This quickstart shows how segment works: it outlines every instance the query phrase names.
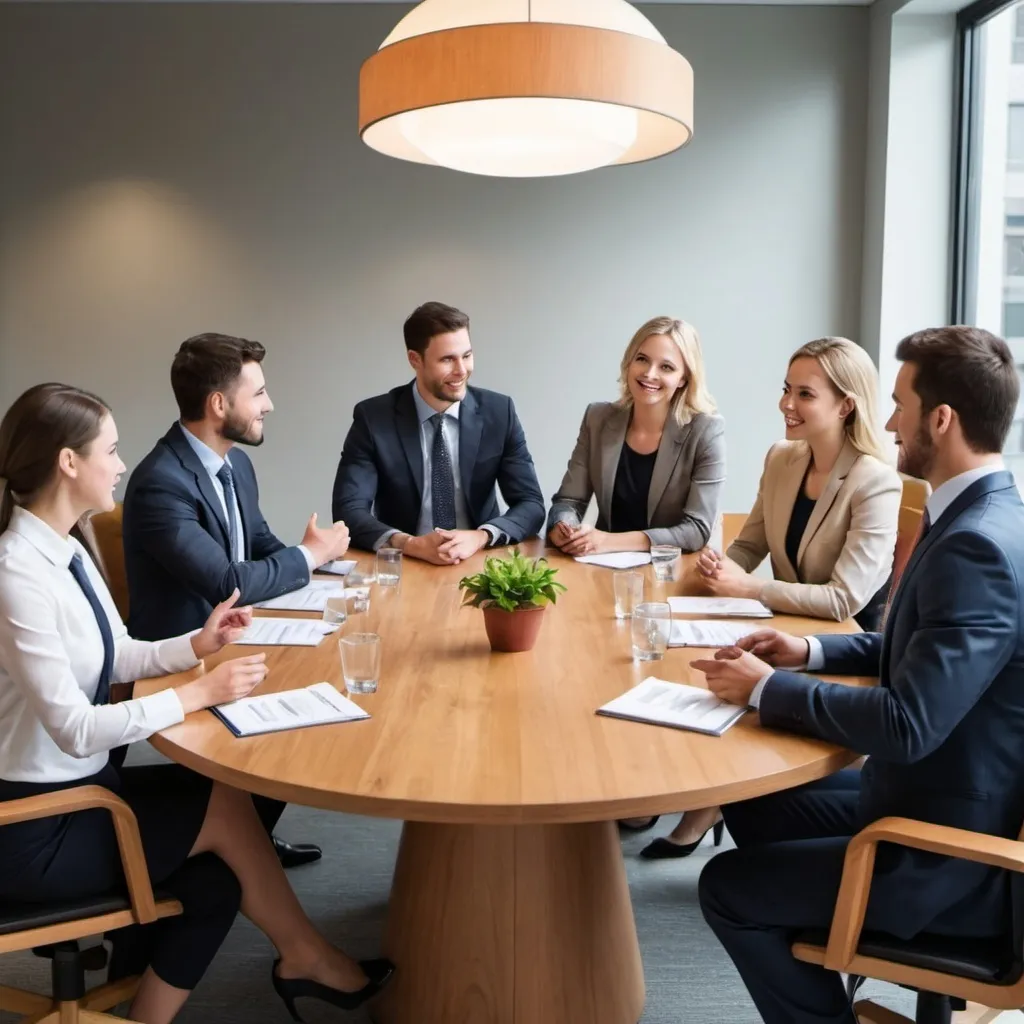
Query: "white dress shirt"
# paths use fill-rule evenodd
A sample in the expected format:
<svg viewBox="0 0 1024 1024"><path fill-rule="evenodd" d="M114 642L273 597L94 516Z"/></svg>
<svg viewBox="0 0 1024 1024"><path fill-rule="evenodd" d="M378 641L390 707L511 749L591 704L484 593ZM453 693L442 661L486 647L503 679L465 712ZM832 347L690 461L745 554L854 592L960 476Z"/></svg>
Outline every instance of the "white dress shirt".
<svg viewBox="0 0 1024 1024"><path fill-rule="evenodd" d="M227 522L229 516L235 520L236 549L231 560L238 562L246 561L244 527L237 498L237 484L235 488L233 505L229 513L223 485L218 475L225 463L231 465L229 457L222 457L188 430L184 424L180 424L183 434L205 469L219 498ZM300 544L298 548L303 553L310 573L316 568L313 556L305 546Z"/></svg>
<svg viewBox="0 0 1024 1024"><path fill-rule="evenodd" d="M437 413L421 395L417 385L413 384L412 389L420 430L420 442L423 471L423 487L420 514L417 525L417 535L422 536L433 532L432 478L434 445L436 428L433 418ZM456 528L460 530L474 529L470 520L461 477L459 454L461 403L457 402L449 406L442 415L441 426L449 453L454 481ZM488 533L491 545L505 542L506 538L502 531L491 524L484 524L478 527ZM386 545L392 536L399 531L392 528L381 535L374 544L374 551Z"/></svg>
<svg viewBox="0 0 1024 1024"><path fill-rule="evenodd" d="M988 475L1001 471L1005 468L1003 462L999 461L967 471L951 478L935 489L926 501L925 507L930 525L934 526L954 501L972 484ZM818 671L824 667L825 657L821 643L814 635L806 638L808 646L808 660L801 670ZM757 684L751 694L749 701L749 707L758 708L763 691L771 676L770 671Z"/></svg>
<svg viewBox="0 0 1024 1024"><path fill-rule="evenodd" d="M105 659L102 638L93 608L68 568L73 555L78 554L110 622L115 645L112 684L183 671L198 664L188 635L152 643L129 638L103 579L88 553L76 540L62 538L44 522L23 508L15 508L8 528L0 537L0 778L10 781L59 782L89 777L102 769L112 748L143 739L184 719L183 707L173 689L113 705L92 705Z"/></svg>

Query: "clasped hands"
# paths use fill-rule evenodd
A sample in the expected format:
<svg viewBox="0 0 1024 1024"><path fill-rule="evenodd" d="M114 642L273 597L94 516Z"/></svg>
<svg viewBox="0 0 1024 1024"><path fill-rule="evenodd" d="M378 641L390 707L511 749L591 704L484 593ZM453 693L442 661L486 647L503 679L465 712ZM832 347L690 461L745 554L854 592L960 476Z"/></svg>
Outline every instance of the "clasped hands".
<svg viewBox="0 0 1024 1024"><path fill-rule="evenodd" d="M612 535L589 525L576 525L563 519L555 524L549 534L549 539L552 544L565 554L575 557L582 555L600 553L609 549L607 545Z"/></svg>
<svg viewBox="0 0 1024 1024"><path fill-rule="evenodd" d="M712 659L696 659L689 664L705 674L709 690L721 699L739 706L746 707L757 684L775 668L800 668L806 665L809 654L809 644L805 638L797 637L772 629L763 629L741 638L736 644L718 649Z"/></svg>
<svg viewBox="0 0 1024 1024"><path fill-rule="evenodd" d="M762 582L739 566L735 561L709 547L705 547L699 554L696 563L697 572L708 590L713 596L726 597L758 598Z"/></svg>
<svg viewBox="0 0 1024 1024"><path fill-rule="evenodd" d="M468 530L435 528L431 533L417 536L409 536L402 548L404 554L438 565L455 565L469 558L488 544L490 540L490 534L484 529Z"/></svg>

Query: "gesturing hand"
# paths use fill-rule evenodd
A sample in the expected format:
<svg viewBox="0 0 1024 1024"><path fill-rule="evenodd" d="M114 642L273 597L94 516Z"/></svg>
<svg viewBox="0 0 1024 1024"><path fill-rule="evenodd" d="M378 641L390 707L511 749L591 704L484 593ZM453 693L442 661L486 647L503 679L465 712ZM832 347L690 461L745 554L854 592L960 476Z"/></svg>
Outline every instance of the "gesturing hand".
<svg viewBox="0 0 1024 1024"><path fill-rule="evenodd" d="M217 652L227 645L240 639L252 621L252 606L234 607L241 593L236 587L231 595L213 609L201 631L193 636L191 641L196 657L201 659Z"/></svg>
<svg viewBox="0 0 1024 1024"><path fill-rule="evenodd" d="M334 522L329 528L320 528L317 523L317 514L313 513L307 525L303 538L302 543L310 552L317 567L342 556L347 552L350 541L349 529L343 521Z"/></svg>
<svg viewBox="0 0 1024 1024"><path fill-rule="evenodd" d="M713 659L698 659L691 662L691 666L705 673L709 690L721 699L742 707L748 706L753 691L761 679L772 671L770 666L749 652L741 650L738 646L729 646L717 650Z"/></svg>
<svg viewBox="0 0 1024 1024"><path fill-rule="evenodd" d="M248 695L266 677L265 652L223 662L211 671L200 676L196 679L177 688L179 698L186 713L236 700Z"/></svg>

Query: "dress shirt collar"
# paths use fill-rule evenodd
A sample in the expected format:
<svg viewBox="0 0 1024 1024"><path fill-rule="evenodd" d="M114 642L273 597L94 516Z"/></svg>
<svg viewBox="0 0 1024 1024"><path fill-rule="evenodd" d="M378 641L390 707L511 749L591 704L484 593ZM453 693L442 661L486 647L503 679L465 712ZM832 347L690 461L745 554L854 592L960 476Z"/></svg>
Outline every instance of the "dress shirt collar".
<svg viewBox="0 0 1024 1024"><path fill-rule="evenodd" d="M13 509L9 529L25 539L51 562L58 567L68 567L77 550L71 540L62 537L40 518L23 508L17 506Z"/></svg>
<svg viewBox="0 0 1024 1024"><path fill-rule="evenodd" d="M999 462L986 465L959 474L946 481L933 492L926 501L926 509L928 513L930 523L934 525L951 504L972 484L988 475L1004 470L1004 466L1001 460Z"/></svg>
<svg viewBox="0 0 1024 1024"><path fill-rule="evenodd" d="M230 460L221 456L192 433L184 425L180 424L183 435L211 477L216 477L223 465Z"/></svg>
<svg viewBox="0 0 1024 1024"><path fill-rule="evenodd" d="M419 392L418 384L415 381L412 386L413 396L417 411L418 419L421 426L437 413L426 401ZM461 403L457 402L451 405L444 411L443 415L451 416L459 420L460 409Z"/></svg>

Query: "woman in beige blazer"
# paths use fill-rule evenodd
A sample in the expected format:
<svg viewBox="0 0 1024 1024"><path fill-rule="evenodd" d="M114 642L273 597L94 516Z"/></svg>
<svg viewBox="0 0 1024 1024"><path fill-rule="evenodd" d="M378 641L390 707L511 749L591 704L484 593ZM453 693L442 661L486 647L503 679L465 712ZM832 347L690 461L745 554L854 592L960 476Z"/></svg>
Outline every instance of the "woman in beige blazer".
<svg viewBox="0 0 1024 1024"><path fill-rule="evenodd" d="M558 492L554 495L547 528L550 542L571 556L614 551L644 551L657 544L674 545L689 553L706 545L718 514L719 495L725 476L724 425L704 384L704 370L698 334L688 323L661 316L644 324L629 343L620 366L621 397L616 403L593 403L586 409L579 436ZM597 496L597 526L581 525L592 496Z"/></svg>
<svg viewBox="0 0 1024 1024"><path fill-rule="evenodd" d="M866 351L844 338L826 338L805 345L791 357L779 406L785 420L786 438L769 449L755 503L740 534L723 555L705 548L696 566L714 595L758 599L775 611L841 621L853 615L865 630L876 630L883 610L893 561L902 484L882 445L876 406L878 375ZM672 834L649 845L640 855L650 859L685 856L696 849L707 830L719 820L718 808L687 813ZM770 556L773 580L752 575L766 555Z"/></svg>

